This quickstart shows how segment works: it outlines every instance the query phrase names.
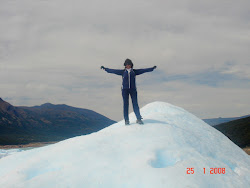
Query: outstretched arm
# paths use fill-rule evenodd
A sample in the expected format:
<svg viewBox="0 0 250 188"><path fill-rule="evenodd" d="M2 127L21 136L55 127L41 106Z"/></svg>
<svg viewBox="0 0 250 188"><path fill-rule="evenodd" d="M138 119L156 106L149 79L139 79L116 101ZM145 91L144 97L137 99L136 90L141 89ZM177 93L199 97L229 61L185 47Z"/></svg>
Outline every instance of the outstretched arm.
<svg viewBox="0 0 250 188"><path fill-rule="evenodd" d="M150 72L154 70L156 67L157 66L155 66L151 68L139 69L134 69L135 74L138 75L142 74L146 72Z"/></svg>
<svg viewBox="0 0 250 188"><path fill-rule="evenodd" d="M110 69L103 66L101 66L101 69L104 69L106 72L115 74L120 75L122 75L124 71L123 69Z"/></svg>

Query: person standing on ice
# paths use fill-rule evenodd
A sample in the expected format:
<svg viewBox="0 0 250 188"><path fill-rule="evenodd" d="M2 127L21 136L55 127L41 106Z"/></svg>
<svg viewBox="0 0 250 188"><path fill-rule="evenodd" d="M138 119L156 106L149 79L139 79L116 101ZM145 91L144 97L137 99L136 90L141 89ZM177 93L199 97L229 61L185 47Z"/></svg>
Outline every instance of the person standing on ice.
<svg viewBox="0 0 250 188"><path fill-rule="evenodd" d="M122 77L122 87L123 107L123 111L125 123L125 125L129 125L128 108L129 110L129 95L131 96L134 112L137 118L137 119L136 123L140 124L144 124L143 123L138 104L137 94L136 83L136 76L144 73L153 71L156 67L141 69L133 69L133 64L131 60L130 59L126 59L124 63L125 69L110 69L103 66L101 66L101 69L104 69L106 72L115 74L123 76Z"/></svg>

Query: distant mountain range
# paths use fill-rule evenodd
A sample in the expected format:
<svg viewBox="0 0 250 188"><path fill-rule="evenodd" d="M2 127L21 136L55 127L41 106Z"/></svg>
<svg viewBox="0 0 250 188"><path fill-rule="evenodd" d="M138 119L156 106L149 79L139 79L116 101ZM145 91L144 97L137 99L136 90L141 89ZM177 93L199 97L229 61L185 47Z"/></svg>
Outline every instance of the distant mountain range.
<svg viewBox="0 0 250 188"><path fill-rule="evenodd" d="M246 117L244 118L243 118L235 120L225 123L214 126L214 127L225 135L232 141L237 145L242 148L249 146L250 146L250 117Z"/></svg>
<svg viewBox="0 0 250 188"><path fill-rule="evenodd" d="M13 106L0 98L0 145L17 144L25 144L33 142L38 142L57 141L76 136L81 135L89 134L100 130L114 123L114 121L102 115L91 110L78 108L73 107L62 104L58 105L47 103L40 106L28 107L21 106L17 107Z"/></svg>
<svg viewBox="0 0 250 188"><path fill-rule="evenodd" d="M68 106L64 104L56 105L49 103L44 104L40 106L27 107L23 106L15 107L0 98L0 145L9 145L26 144L34 142L42 142L59 141L76 136L89 134L100 130L114 123L114 121L102 115L91 110ZM229 118L202 119L207 123L213 126L224 134L240 147L245 147L250 145L250 115L246 116Z"/></svg>
<svg viewBox="0 0 250 188"><path fill-rule="evenodd" d="M247 117L249 117L250 115L246 115L246 116L237 117L225 118L220 118L222 117L217 118L207 119L203 119L203 121L212 126L218 125L219 124L224 123L235 120L240 119Z"/></svg>

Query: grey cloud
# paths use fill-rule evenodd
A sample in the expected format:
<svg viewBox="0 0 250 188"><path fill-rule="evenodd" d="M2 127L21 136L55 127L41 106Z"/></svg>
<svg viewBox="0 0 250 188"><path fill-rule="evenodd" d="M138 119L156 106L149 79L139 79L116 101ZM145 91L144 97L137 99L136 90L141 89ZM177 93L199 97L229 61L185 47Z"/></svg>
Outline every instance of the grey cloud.
<svg viewBox="0 0 250 188"><path fill-rule="evenodd" d="M169 75L165 72L159 67L160 70L156 70L153 74L145 76L141 79L142 78L138 77L138 84L145 85L149 84L150 85L156 85L154 84L173 82L177 81L194 85L206 85L210 87L217 88L245 88L250 87L250 79L248 78L242 77L235 74L229 73L225 73L231 67L235 65L235 63L229 62L224 64L226 65L225 66L219 69L211 69L204 71L197 72L190 74L177 74Z"/></svg>
<svg viewBox="0 0 250 188"><path fill-rule="evenodd" d="M112 107L109 116L116 117L121 117L115 109L121 104L120 90L121 78L104 72L99 69L101 65L113 68L122 68L123 61L127 58L132 58L136 68L143 68L157 65L158 67L155 72L138 77L138 86L144 92L145 98L144 102L150 102L150 98L163 99L166 91L162 85L170 87L173 94L188 93L188 89L184 89L186 85L192 88L206 87L208 91L215 89L221 90L232 89L246 94L245 87L249 87L250 63L249 51L250 45L249 31L250 27L249 16L249 1L245 0L199 1L192 0L176 1L172 0L168 1L161 0L151 1L146 0L134 1L119 1L109 0L105 1L89 0L68 2L64 0L55 0L51 1L0 1L0 84L2 96L10 99L19 104L38 104L43 102L62 103L92 107L106 113L108 105ZM242 101L249 101L246 95L242 95ZM184 104L192 106L195 101ZM201 101L202 96L198 96L197 101ZM21 100L13 100L19 96ZM154 95L150 92L154 88ZM23 100L26 96L29 100ZM112 105L108 104L111 99ZM171 84L177 82L176 86Z"/></svg>

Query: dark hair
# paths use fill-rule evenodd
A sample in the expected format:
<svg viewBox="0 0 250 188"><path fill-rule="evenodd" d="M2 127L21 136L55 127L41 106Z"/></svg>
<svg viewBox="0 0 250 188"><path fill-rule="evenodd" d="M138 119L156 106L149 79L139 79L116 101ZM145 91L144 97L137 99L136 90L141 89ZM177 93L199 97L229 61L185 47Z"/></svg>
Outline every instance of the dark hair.
<svg viewBox="0 0 250 188"><path fill-rule="evenodd" d="M130 59L126 59L124 63L124 66L128 65L132 65L131 66L133 69L133 64L131 60Z"/></svg>

